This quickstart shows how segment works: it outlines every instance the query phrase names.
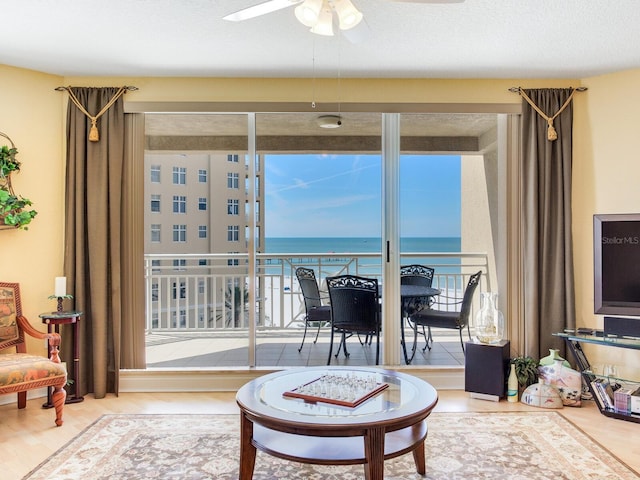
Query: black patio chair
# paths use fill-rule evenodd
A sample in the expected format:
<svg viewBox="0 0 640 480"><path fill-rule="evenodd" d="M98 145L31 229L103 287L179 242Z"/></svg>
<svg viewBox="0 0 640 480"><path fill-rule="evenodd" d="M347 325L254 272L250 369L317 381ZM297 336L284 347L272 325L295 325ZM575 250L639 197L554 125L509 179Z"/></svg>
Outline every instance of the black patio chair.
<svg viewBox="0 0 640 480"><path fill-rule="evenodd" d="M416 264L401 266L400 271L400 281L401 285L416 285L428 287L432 286L435 269L427 266ZM427 339L427 335L425 331L425 327L423 325L421 334ZM413 325L412 328L416 328Z"/></svg>
<svg viewBox="0 0 640 480"><path fill-rule="evenodd" d="M308 325L317 326L316 336L313 342L315 344L317 341L320 329L324 325L329 324L331 319L331 314L330 305L322 305L322 299L329 299L320 295L319 289L314 270L308 268L300 267L296 269L296 277L300 286L304 300L305 310L303 339L298 351L301 352L305 341Z"/></svg>
<svg viewBox="0 0 640 480"><path fill-rule="evenodd" d="M401 284L410 285L417 285L431 287L432 285L435 269L427 266L413 264L415 265L409 265L401 266L400 273L400 280Z"/></svg>
<svg viewBox="0 0 640 480"><path fill-rule="evenodd" d="M376 336L376 365L379 365L379 355L380 313L378 287L377 279L361 277L352 275L343 275L326 278L329 293L331 309L331 333L330 346L327 365L330 365L335 333L340 334L341 340L336 357L343 346L345 356L349 356L346 346L346 338L352 334Z"/></svg>
<svg viewBox="0 0 640 480"><path fill-rule="evenodd" d="M439 299L435 304L440 305L449 306L457 304L461 305L459 311L452 311L447 308L443 310L430 308L419 311L409 317L414 328L414 342L417 337L417 327L422 326L427 328L426 346L422 350L431 349L433 342L431 327L435 328L454 329L459 331L460 341L462 348L464 354L465 351L462 336L462 330L466 327L469 339L471 339L469 328L469 319L473 297L475 291L478 285L482 272L480 271L470 277L466 287L461 301L448 302Z"/></svg>

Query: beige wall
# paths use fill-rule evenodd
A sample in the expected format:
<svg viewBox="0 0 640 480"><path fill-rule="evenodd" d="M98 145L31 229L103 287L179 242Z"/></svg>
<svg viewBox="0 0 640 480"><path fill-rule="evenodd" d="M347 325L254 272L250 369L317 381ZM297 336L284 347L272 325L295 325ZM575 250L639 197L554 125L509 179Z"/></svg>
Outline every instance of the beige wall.
<svg viewBox="0 0 640 480"><path fill-rule="evenodd" d="M593 314L593 257L592 218L595 213L640 213L640 162L638 156L640 141L638 114L640 110L640 93L637 88L640 81L640 69L585 79L582 84L590 89L577 97L574 110L573 217L573 228L575 252L576 296L577 317L579 325L603 327L603 316ZM592 347L584 349L593 364L612 363L624 366L620 374L640 379L640 352L629 350Z"/></svg>
<svg viewBox="0 0 640 480"><path fill-rule="evenodd" d="M28 230L0 230L0 280L20 283L24 313L38 329L44 330L38 315L43 312L55 310L55 302L46 298L54 292L54 277L62 275L62 254L63 170L62 151L63 137L62 94L53 90L63 81L60 77L0 65L0 130L11 138L18 150L17 158L22 162L21 171L12 177L12 183L17 194L28 198L34 202L34 208L38 213ZM35 341L32 350L45 352L44 342ZM9 144L4 138L0 138L0 145Z"/></svg>
<svg viewBox="0 0 640 480"><path fill-rule="evenodd" d="M480 80L442 79L354 79L342 78L339 82L334 79L250 79L224 78L143 78L125 77L109 78L69 77L64 80L64 85L104 86L131 85L138 87L138 91L127 93L125 101L138 102L161 101L170 102L205 101L228 102L318 102L352 102L449 103L520 103L519 96L508 91L509 87L520 86L534 88L576 86L581 83L577 80L562 80L484 79Z"/></svg>
<svg viewBox="0 0 640 480"><path fill-rule="evenodd" d="M41 312L54 306L45 298L52 293L54 277L62 273L63 146L66 96L53 90L58 85L110 86L126 84L137 86L140 90L126 94L126 102L164 101L261 102L340 102L475 103L520 103L519 97L507 90L511 86L545 87L588 86L589 91L576 96L574 134L574 226L578 324L592 326L603 319L593 315L592 268L592 215L596 213L640 211L640 190L637 186L640 170L636 154L640 136L637 131L637 113L640 109L640 92L635 88L640 80L640 69L580 80L572 79L549 80L501 79L468 80L422 79L397 80L389 79L341 79L339 84L333 79L293 79L123 78L95 78L77 77L63 78L15 68L0 66L0 130L10 135L19 148L23 169L14 181L17 191L33 200L39 213L29 231L0 231L0 249L3 253L0 278L22 283L26 314L33 320ZM599 350L595 352L598 361L640 365L638 352Z"/></svg>

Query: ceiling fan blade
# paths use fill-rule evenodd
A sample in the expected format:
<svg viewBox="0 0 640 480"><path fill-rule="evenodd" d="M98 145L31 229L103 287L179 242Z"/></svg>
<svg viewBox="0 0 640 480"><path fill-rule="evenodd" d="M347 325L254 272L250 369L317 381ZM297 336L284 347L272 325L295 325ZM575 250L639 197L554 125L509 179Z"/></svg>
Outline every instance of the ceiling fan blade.
<svg viewBox="0 0 640 480"><path fill-rule="evenodd" d="M302 2L304 0L268 0L268 1L243 9L235 12L223 17L224 20L233 21L242 21L264 15Z"/></svg>

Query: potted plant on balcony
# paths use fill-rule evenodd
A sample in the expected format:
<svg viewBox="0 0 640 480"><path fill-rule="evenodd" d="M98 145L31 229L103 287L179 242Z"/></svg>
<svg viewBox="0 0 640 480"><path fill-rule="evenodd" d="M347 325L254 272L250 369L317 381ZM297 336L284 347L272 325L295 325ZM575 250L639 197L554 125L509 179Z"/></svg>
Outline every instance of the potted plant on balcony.
<svg viewBox="0 0 640 480"><path fill-rule="evenodd" d="M20 163L16 158L17 150L9 138L0 132L1 135L8 139L11 143L11 147L5 146L0 147L0 228L17 228L27 230L30 222L37 214L37 211L28 209L32 204L31 200L15 194L11 184L11 175L15 172L19 172L20 168Z"/></svg>

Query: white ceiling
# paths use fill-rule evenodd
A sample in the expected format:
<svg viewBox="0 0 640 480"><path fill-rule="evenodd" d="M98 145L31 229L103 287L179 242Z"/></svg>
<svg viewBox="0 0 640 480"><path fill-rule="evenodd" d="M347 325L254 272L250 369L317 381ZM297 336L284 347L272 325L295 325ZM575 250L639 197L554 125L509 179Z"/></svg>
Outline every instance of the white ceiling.
<svg viewBox="0 0 640 480"><path fill-rule="evenodd" d="M363 13L369 30L362 42L352 43L342 35L324 37L312 34L295 19L293 7L239 23L223 21L222 16L264 0L3 0L1 4L0 63L65 76L360 77L405 78L582 78L609 72L640 67L640 1L633 0L467 0L463 3L445 4L395 3L391 0L351 0Z"/></svg>

